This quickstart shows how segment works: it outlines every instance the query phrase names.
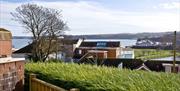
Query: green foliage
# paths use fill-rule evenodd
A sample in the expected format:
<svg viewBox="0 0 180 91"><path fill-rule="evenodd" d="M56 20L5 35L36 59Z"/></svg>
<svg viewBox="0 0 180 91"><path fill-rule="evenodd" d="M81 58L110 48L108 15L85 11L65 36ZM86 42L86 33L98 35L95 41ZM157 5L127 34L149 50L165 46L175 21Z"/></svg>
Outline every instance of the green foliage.
<svg viewBox="0 0 180 91"><path fill-rule="evenodd" d="M60 62L60 63L64 61L57 59L50 59L45 62L49 62L52 63L50 62L56 63Z"/></svg>
<svg viewBox="0 0 180 91"><path fill-rule="evenodd" d="M138 59L152 59L166 57L172 56L173 54L171 50L163 50L149 49L135 49L135 58ZM180 56L180 52L177 52L177 56Z"/></svg>
<svg viewBox="0 0 180 91"><path fill-rule="evenodd" d="M75 88L80 88L81 91L95 91L102 91L106 90L111 91L180 91L180 74L162 73L151 72L139 71L123 69L114 68L106 67L101 67L89 65L79 64L81 65L70 63L72 64L64 63L27 63L25 66L26 74L28 74L32 72L38 74L37 76L41 79L61 87L66 89Z"/></svg>

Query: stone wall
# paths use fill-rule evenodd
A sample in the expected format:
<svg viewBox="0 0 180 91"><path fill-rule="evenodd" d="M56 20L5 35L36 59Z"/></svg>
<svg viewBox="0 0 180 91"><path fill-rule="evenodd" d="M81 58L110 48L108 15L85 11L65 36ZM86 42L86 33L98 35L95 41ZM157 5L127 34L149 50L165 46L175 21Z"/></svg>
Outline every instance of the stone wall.
<svg viewBox="0 0 180 91"><path fill-rule="evenodd" d="M23 91L24 87L23 89L24 81L24 61L10 61L4 62L0 61L0 91Z"/></svg>

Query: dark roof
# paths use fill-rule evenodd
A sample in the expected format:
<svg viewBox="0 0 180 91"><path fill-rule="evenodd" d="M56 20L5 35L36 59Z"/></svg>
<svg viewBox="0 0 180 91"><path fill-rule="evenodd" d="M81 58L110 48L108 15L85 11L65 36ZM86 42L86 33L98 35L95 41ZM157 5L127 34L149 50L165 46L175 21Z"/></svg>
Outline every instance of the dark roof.
<svg viewBox="0 0 180 91"><path fill-rule="evenodd" d="M32 53L33 43L30 44L12 53Z"/></svg>
<svg viewBox="0 0 180 91"><path fill-rule="evenodd" d="M118 41L105 41L93 42L89 42L85 41L81 43L80 47L120 47L120 42Z"/></svg>
<svg viewBox="0 0 180 91"><path fill-rule="evenodd" d="M102 65L110 67L118 67L119 64L123 63L123 68L134 69L136 69L142 66L143 62L144 64L144 65L148 67L151 71L156 71L158 72L165 71L165 69L162 64L166 63L168 64L172 64L172 61L165 61L149 60L144 62L143 60L139 59L102 59L104 60L100 59L99 61L101 61L96 63L101 63L97 65ZM82 61L80 62L83 63L87 61L87 59L86 59ZM176 64L180 64L180 61L176 61ZM102 61L104 62L101 62Z"/></svg>
<svg viewBox="0 0 180 91"><path fill-rule="evenodd" d="M171 61L166 61L160 60L162 61L158 60L149 60L144 63L150 70L155 71L164 71L165 70L162 64L165 63L169 64L173 64L173 62ZM176 64L180 64L180 61L176 61Z"/></svg>
<svg viewBox="0 0 180 91"><path fill-rule="evenodd" d="M103 65L108 66L119 67L117 66L121 63L123 63L123 68L135 69L139 67L141 64L142 66L143 61L139 59L106 59L105 61L104 59Z"/></svg>
<svg viewBox="0 0 180 91"><path fill-rule="evenodd" d="M78 41L78 39L60 39L59 41L64 43L65 44L76 44Z"/></svg>

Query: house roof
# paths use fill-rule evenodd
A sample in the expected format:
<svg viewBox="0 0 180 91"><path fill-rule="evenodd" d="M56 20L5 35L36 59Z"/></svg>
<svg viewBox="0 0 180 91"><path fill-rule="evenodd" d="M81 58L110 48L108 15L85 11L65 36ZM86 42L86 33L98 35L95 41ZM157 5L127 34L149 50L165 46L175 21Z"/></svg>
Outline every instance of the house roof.
<svg viewBox="0 0 180 91"><path fill-rule="evenodd" d="M12 53L32 53L33 43L32 43L28 45L27 45L24 47Z"/></svg>
<svg viewBox="0 0 180 91"><path fill-rule="evenodd" d="M137 70L143 70L152 71L143 63L141 66L136 69Z"/></svg>
<svg viewBox="0 0 180 91"><path fill-rule="evenodd" d="M123 68L135 69L144 63L143 62L143 61L139 59L105 59L103 63L103 65L108 66L118 67L119 64L123 63Z"/></svg>
<svg viewBox="0 0 180 91"><path fill-rule="evenodd" d="M65 44L76 44L78 41L78 39L59 39L59 41L64 43Z"/></svg>
<svg viewBox="0 0 180 91"><path fill-rule="evenodd" d="M87 41L89 42L85 41L81 43L80 47L120 47L120 41L101 41L97 42L99 41L96 42L92 41L94 42Z"/></svg>

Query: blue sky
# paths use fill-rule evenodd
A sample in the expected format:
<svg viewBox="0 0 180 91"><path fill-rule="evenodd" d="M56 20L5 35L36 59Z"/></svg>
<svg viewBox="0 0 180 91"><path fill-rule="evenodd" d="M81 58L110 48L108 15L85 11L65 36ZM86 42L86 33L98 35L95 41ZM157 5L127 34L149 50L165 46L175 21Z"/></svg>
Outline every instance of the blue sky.
<svg viewBox="0 0 180 91"><path fill-rule="evenodd" d="M22 4L31 3L35 3L42 6L59 10L62 10L63 20L67 22L67 24L70 28L70 31L67 31L67 34L79 34L77 35L84 34L99 34L122 33L128 33L151 32L161 32L172 31L176 30L179 31L180 27L180 0L1 0L0 10L0 27L2 27L11 30L13 34L14 35L18 36L23 35L31 35L27 33L26 33L19 23L16 22L12 20L12 15L11 17L10 12L15 12L15 8Z"/></svg>

